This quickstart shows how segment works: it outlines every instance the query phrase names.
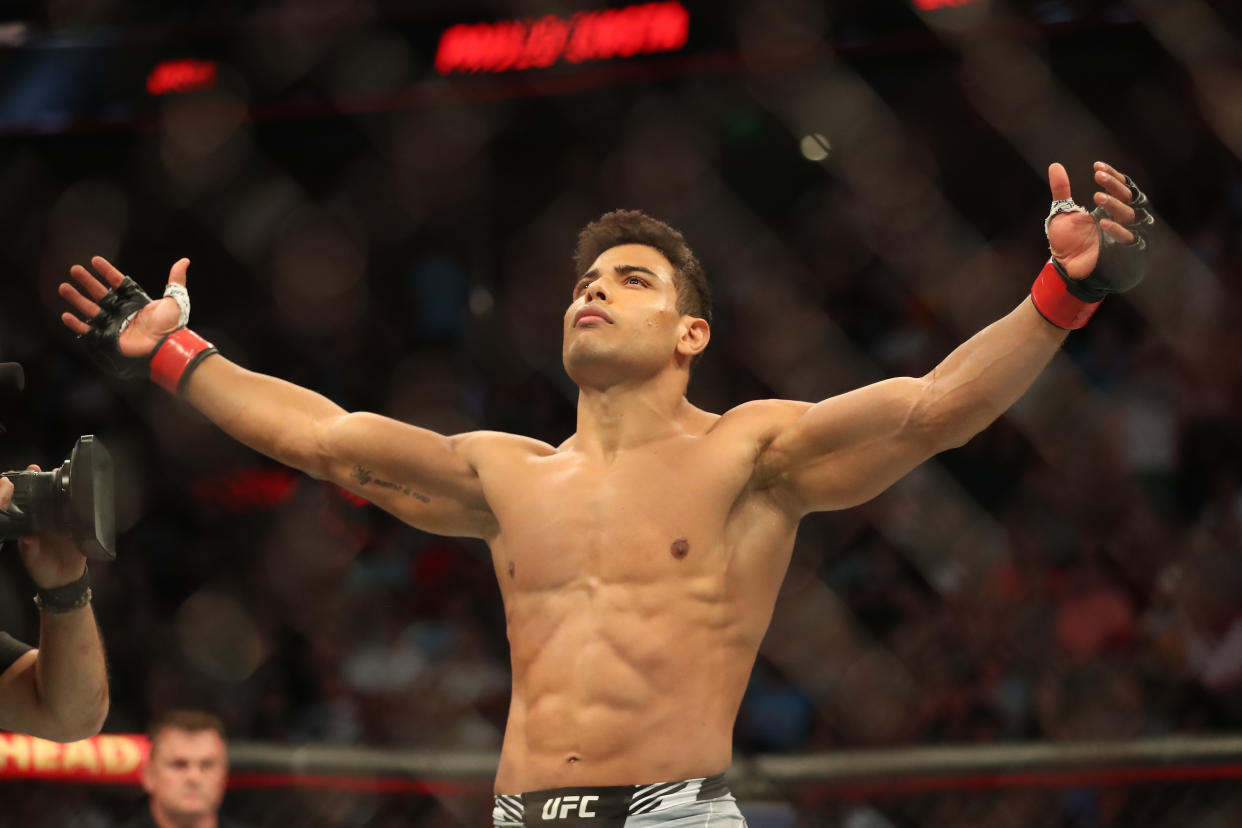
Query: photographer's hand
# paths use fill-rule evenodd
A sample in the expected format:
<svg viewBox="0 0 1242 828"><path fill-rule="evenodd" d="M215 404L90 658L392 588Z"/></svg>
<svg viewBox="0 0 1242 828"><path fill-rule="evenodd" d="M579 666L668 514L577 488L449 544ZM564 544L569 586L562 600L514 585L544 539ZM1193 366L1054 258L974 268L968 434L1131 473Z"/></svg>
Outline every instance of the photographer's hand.
<svg viewBox="0 0 1242 828"><path fill-rule="evenodd" d="M41 589L53 589L73 582L81 577L86 566L86 559L70 540L62 536L53 534L38 534L19 539L19 550L27 570L35 584ZM0 508L7 509L13 490L12 483L5 478L2 484L5 488L0 494ZM27 471L41 471L38 465L29 465Z"/></svg>

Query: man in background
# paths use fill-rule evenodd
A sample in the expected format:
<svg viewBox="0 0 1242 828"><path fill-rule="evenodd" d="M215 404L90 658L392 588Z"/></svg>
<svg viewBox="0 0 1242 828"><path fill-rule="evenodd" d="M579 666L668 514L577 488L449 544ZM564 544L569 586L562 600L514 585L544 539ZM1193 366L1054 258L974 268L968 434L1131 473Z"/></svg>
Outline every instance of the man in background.
<svg viewBox="0 0 1242 828"><path fill-rule="evenodd" d="M20 732L55 741L70 742L93 736L100 730L109 710L109 696L103 645L91 606L91 593L85 558L69 539L56 534L40 534L19 539L19 552L36 589L35 601L40 615L39 649L35 649L0 631L0 729ZM7 511L13 495L13 483L0 476L0 511Z"/></svg>
<svg viewBox="0 0 1242 828"><path fill-rule="evenodd" d="M125 824L124 828L245 828L238 823L220 819L218 814L223 799L228 776L227 750L223 723L216 715L196 710L172 710L157 718L150 729L151 748L142 776L142 783L149 796L148 808L143 815Z"/></svg>

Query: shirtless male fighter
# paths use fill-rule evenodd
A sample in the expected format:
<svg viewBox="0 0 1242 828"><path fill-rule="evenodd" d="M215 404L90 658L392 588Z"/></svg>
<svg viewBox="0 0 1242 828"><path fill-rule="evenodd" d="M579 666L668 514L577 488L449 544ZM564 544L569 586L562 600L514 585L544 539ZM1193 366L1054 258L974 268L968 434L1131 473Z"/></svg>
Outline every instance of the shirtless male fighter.
<svg viewBox="0 0 1242 828"><path fill-rule="evenodd" d="M1074 327L1081 326L1105 294L1130 288L1143 274L1147 201L1127 177L1098 162L1094 213L1073 205L1067 173L1059 163L1048 169L1054 206L1045 228L1054 255L1021 305L962 344L925 377L889 379L815 404L782 400L750 401L721 415L697 409L685 398L691 362L709 344L709 296L702 269L678 232L636 211L612 212L581 231L577 253L577 279L563 322L563 363L579 389L576 432L558 446L511 434L482 432L445 436L375 414L349 413L312 391L240 368L187 328L186 259L173 264L165 297L153 302L105 259L91 260L102 280L80 265L59 291L75 312L61 318L93 355L124 375L150 375L244 444L316 478L334 481L426 532L485 539L490 548L506 611L513 674L512 699L495 786L495 825L743 825L743 820L721 778L730 761L734 720L791 554L798 522L807 512L848 508L872 498L931 455L969 440L1022 395Z"/></svg>

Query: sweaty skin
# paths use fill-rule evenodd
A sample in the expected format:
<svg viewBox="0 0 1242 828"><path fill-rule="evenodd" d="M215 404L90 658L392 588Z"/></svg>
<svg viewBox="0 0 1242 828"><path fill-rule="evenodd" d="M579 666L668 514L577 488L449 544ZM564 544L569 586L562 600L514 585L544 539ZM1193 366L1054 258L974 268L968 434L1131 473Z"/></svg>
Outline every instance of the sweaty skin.
<svg viewBox="0 0 1242 828"><path fill-rule="evenodd" d="M1044 320L1028 299L957 348L926 376L890 379L816 403L767 400L749 402L720 415L697 409L685 399L691 360L705 349L711 333L705 321L679 311L673 268L659 250L628 243L604 251L577 283L564 317L563 362L579 389L576 432L558 447L509 433L481 432L446 436L375 414L347 412L314 392L239 367L218 354L205 358L184 384L185 398L232 437L288 465L342 485L422 530L487 541L504 602L513 673L512 699L495 789L504 794L568 786L640 784L714 775L730 765L733 721L791 553L797 523L807 512L845 508L867 501L938 451L960 445L993 421L1027 389L1067 335ZM1050 243L1071 279L1088 276L1098 256L1098 227L1086 213L1062 213L1051 219ZM122 353L147 355L180 314L174 299L160 299L143 309L119 340ZM1096 201L1121 223L1134 220L1122 174L1099 162ZM72 273L85 295L66 283L59 292L83 319L91 319L108 287L77 265ZM1070 197L1068 175L1057 163L1048 170L1053 199ZM91 262L112 287L124 277L98 256ZM1115 220L1099 224L1117 242L1133 239ZM188 260L174 264L169 280L184 284ZM87 324L68 312L64 324L81 335Z"/></svg>
<svg viewBox="0 0 1242 828"><path fill-rule="evenodd" d="M670 341L681 321L671 267L661 253L642 245L623 245L603 253L577 288L565 318L565 366L581 386L578 432L558 448L510 435L480 435L462 448L480 478L494 522L486 536L498 573L510 569L521 574L499 579L505 606L513 676L512 702L495 786L501 794L567 786L628 784L708 776L723 771L730 762L734 719L787 566L799 516L780 506L770 491L754 485L760 440L807 406L776 401L737 409L722 418L686 403L681 385L664 381Z"/></svg>
<svg viewBox="0 0 1242 828"><path fill-rule="evenodd" d="M764 426L757 410L713 416L686 404L658 435L608 457L582 450L572 440L557 449L502 437L481 441L471 453L495 513L497 531L487 538L499 573L516 564L516 577L499 579L505 606L513 672L512 702L496 786L502 794L562 786L627 784L708 776L723 771L730 762L733 722L791 552L797 521L766 492L751 486L756 432Z"/></svg>

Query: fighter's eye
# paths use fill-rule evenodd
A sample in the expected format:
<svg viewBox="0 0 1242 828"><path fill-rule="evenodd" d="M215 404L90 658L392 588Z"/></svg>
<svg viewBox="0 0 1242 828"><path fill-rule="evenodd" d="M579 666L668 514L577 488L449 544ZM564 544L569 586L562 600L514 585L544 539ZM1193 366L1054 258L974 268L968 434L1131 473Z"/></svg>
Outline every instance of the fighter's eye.
<svg viewBox="0 0 1242 828"><path fill-rule="evenodd" d="M640 285L646 285L646 281L639 277L635 276L631 276L626 279L626 284L636 283Z"/></svg>

